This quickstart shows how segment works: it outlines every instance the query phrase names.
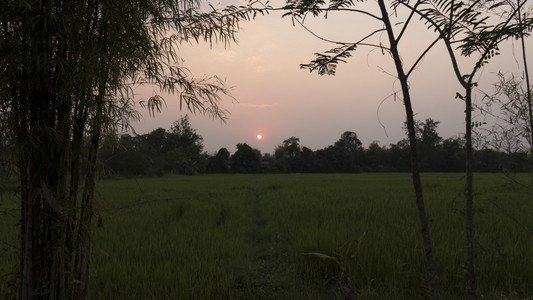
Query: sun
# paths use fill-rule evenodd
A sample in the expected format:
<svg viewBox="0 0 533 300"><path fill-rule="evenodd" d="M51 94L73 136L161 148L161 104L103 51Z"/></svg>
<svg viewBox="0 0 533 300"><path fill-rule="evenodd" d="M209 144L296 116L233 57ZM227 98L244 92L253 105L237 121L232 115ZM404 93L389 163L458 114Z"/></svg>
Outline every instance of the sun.
<svg viewBox="0 0 533 300"><path fill-rule="evenodd" d="M258 134L257 136L257 140L261 140L263 138L262 134Z"/></svg>

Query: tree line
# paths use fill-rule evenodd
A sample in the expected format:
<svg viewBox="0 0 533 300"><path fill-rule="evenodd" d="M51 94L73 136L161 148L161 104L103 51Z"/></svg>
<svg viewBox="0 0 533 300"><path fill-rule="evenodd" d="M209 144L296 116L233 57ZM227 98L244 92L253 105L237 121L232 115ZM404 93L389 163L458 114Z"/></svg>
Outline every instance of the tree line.
<svg viewBox="0 0 533 300"><path fill-rule="evenodd" d="M227 148L222 148L212 155L203 150L203 139L191 126L188 115L173 123L170 130L159 128L149 133L140 135L113 135L106 138L99 152L102 169L105 175L133 176L150 176L168 174L183 174L190 175L211 173L346 173L369 172L409 172L409 144L406 138L388 146L382 146L375 140L365 149L356 133L351 131L345 131L335 143L322 149L314 150L302 145L298 137L289 137L276 147L273 154L261 152L245 143L237 143L235 152L231 154ZM439 122L429 118L423 121L416 121L416 137L419 145L421 170L425 172L464 172L465 168L464 160L465 146L464 139L460 137L442 138L437 131ZM478 172L525 172L531 170L531 164L526 163L529 159L527 151L504 152L489 147L474 151L474 169Z"/></svg>

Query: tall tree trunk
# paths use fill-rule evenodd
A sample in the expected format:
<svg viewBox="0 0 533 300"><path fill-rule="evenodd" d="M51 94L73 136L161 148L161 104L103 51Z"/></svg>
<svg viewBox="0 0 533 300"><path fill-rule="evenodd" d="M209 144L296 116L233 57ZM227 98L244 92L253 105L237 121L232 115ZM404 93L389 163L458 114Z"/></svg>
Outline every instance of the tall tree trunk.
<svg viewBox="0 0 533 300"><path fill-rule="evenodd" d="M528 109L529 128L530 134L529 138L530 140L530 157L533 165L533 105L532 101L533 101L531 94L531 89L527 62L525 42L525 38L523 32L520 36L521 42L522 57L524 66L524 70L526 85L526 93ZM517 5L518 9L517 13L518 17L518 21L521 26L522 20L520 0L517 0Z"/></svg>
<svg viewBox="0 0 533 300"><path fill-rule="evenodd" d="M79 223L78 237L80 241L78 245L78 261L76 269L79 273L78 277L79 285L76 295L78 299L89 299L89 293L90 262L91 252L92 230L93 205L94 192L97 168L96 163L97 152L100 136L100 127L94 129L90 144L88 164L83 195L82 194L81 213Z"/></svg>
<svg viewBox="0 0 533 300"><path fill-rule="evenodd" d="M433 254L433 249L430 234L428 220L424 203L422 185L420 175L420 171L419 160L417 151L414 114L412 108L408 83L408 78L404 71L398 49L397 44L385 4L383 0L378 0L379 5L381 10L382 20L385 25L389 39L390 45L390 50L394 60L398 76L402 89L402 93L406 114L408 133L410 144L410 160L411 164L412 180L415 192L416 202L423 240L426 259L426 265L428 280L429 295L432 300L440 299L438 288L438 279Z"/></svg>
<svg viewBox="0 0 533 300"><path fill-rule="evenodd" d="M20 276L19 299L29 299L33 293L33 279L34 275L33 264L33 245L32 230L33 226L32 203L30 196L29 179L28 168L29 170L29 154L26 147L23 147L24 142L24 137L28 135L28 125L27 114L28 108L27 93L28 89L21 88L21 95L13 95L14 122L17 130L16 139L19 167L21 191L21 234L20 257ZM21 78L27 79L25 75L20 75ZM21 82L21 86L26 85ZM20 72L23 73L22 69Z"/></svg>
<svg viewBox="0 0 533 300"><path fill-rule="evenodd" d="M67 207L67 224L65 240L66 254L66 262L68 263L68 267L65 280L66 284L65 294L72 295L77 287L74 283L77 278L77 273L74 262L75 260L77 250L76 239L77 229L76 225L78 221L78 193L80 181L80 164L82 152L83 138L83 131L86 125L87 112L87 108L80 108L78 107L74 110L80 114L74 116L72 139L72 160L70 168L70 172L71 176L69 186L69 191ZM78 105L80 106L82 101L78 101Z"/></svg>
<svg viewBox="0 0 533 300"><path fill-rule="evenodd" d="M79 285L74 294L76 299L89 299L89 293L90 264L91 254L92 230L93 205L94 193L97 169L97 154L103 123L103 111L105 107L106 89L108 74L108 70L104 68L102 77L100 79L98 94L95 99L96 105L91 125L92 132L90 140L87 166L84 189L81 202L81 209L77 235L79 242L77 246L78 252L76 258L75 269L78 273L78 279Z"/></svg>
<svg viewBox="0 0 533 300"><path fill-rule="evenodd" d="M474 253L473 208L473 158L472 135L472 85L470 81L466 89L465 102L465 121L466 125L465 138L466 164L466 186L465 190L466 204L466 246L467 251L466 264L468 279L468 299L475 299L477 287L476 280L474 258Z"/></svg>

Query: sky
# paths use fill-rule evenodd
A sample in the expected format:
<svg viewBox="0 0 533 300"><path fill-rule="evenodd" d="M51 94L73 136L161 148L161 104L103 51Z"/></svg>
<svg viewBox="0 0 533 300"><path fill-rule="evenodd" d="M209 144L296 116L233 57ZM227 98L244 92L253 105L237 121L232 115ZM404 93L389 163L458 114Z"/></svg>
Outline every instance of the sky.
<svg viewBox="0 0 533 300"><path fill-rule="evenodd" d="M180 57L195 76L218 75L232 88L232 98L223 96L222 107L231 112L226 123L211 119L206 116L188 114L193 128L203 137L204 150L211 154L224 147L234 154L237 143L246 143L264 153L273 153L276 147L292 136L300 138L300 145L316 150L324 148L335 143L346 130L355 132L366 148L374 140L384 147L405 138L405 110L400 96L401 92L391 56L373 47L359 47L345 63L338 64L336 76L320 75L299 68L300 64L309 63L314 57L314 53L332 49L334 45L318 39L298 24L294 25L289 17L282 18L278 11L241 24L236 43L230 45L186 44L180 46ZM464 103L454 96L463 89L458 84L443 46L438 44L426 57L409 78L415 118L419 120L431 118L440 122L438 132L444 139L464 134ZM382 26L366 17L347 13L306 19L306 27L324 38L342 41L356 41ZM516 72L521 64L518 42L505 42L500 54L478 76L479 88L490 93L498 71ZM172 123L188 112L180 111L177 96L165 95L166 107L153 117L141 109L142 120L132 125L139 135L160 128L170 129ZM408 31L399 48L405 65L410 65L434 34L419 22ZM138 100L145 99L159 90L149 87L141 87L136 90ZM373 42L388 45L386 34L376 35ZM469 60L463 60L464 72L469 72L472 65ZM375 10L377 2L369 1L369 9ZM216 6L239 3L227 1L223 3L212 3ZM281 6L284 2L274 1L270 5ZM264 137L260 141L256 138L259 133ZM482 98L479 91L475 99Z"/></svg>

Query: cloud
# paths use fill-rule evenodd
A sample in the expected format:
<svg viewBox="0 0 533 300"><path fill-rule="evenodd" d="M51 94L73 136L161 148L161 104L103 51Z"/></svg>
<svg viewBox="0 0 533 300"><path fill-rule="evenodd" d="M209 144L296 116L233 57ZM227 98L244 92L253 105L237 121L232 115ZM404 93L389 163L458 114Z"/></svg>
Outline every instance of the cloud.
<svg viewBox="0 0 533 300"><path fill-rule="evenodd" d="M245 107L258 108L265 108L274 107L279 105L279 103L263 104L245 103L240 103L238 104Z"/></svg>
<svg viewBox="0 0 533 300"><path fill-rule="evenodd" d="M270 68L266 65L265 60L263 57L259 56L250 56L245 59L246 63L257 73L263 73L267 72Z"/></svg>
<svg viewBox="0 0 533 300"><path fill-rule="evenodd" d="M231 62L235 61L235 57L237 56L236 52L232 50L225 50L223 51L213 51L212 54L217 58L222 60Z"/></svg>

